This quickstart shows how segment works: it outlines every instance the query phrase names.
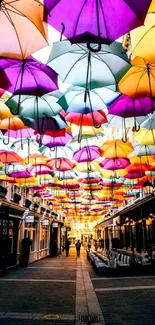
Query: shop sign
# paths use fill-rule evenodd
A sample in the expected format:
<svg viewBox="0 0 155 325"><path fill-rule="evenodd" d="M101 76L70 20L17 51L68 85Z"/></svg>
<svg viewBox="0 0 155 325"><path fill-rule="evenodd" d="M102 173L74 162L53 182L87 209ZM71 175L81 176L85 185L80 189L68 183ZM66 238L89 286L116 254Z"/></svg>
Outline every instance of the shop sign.
<svg viewBox="0 0 155 325"><path fill-rule="evenodd" d="M48 226L49 224L49 220L45 219L43 220L42 221L42 225L44 226Z"/></svg>
<svg viewBox="0 0 155 325"><path fill-rule="evenodd" d="M54 228L58 228L58 223L53 223L52 226Z"/></svg>
<svg viewBox="0 0 155 325"><path fill-rule="evenodd" d="M25 222L28 223L34 223L34 216L32 215L26 215L25 218Z"/></svg>

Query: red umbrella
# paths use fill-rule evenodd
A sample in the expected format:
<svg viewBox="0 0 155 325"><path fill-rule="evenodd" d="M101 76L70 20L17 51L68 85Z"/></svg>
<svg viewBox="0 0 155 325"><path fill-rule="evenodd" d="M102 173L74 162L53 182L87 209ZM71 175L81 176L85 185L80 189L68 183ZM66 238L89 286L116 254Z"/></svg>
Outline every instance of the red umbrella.
<svg viewBox="0 0 155 325"><path fill-rule="evenodd" d="M22 161L22 158L17 154L13 151L9 150L4 150L0 151L0 161L5 164L18 163Z"/></svg>
<svg viewBox="0 0 155 325"><path fill-rule="evenodd" d="M46 166L50 168L51 170L56 171L67 171L71 170L76 166L75 163L74 163L70 160L66 158L56 158L49 160L46 164Z"/></svg>
<svg viewBox="0 0 155 325"><path fill-rule="evenodd" d="M80 126L98 126L107 122L107 120L105 112L103 110L99 110L92 113L85 114L75 113L67 113L65 117L66 121L77 125Z"/></svg>

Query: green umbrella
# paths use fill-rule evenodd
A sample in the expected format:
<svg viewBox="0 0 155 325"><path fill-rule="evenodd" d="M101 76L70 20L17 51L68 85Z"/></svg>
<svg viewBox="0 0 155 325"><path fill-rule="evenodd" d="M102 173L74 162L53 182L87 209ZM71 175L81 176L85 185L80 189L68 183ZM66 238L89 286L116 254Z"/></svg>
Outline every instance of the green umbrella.
<svg viewBox="0 0 155 325"><path fill-rule="evenodd" d="M21 95L15 95L9 98L9 100L5 104L15 112L19 104L19 96L20 96L20 98L19 117L23 117L25 116L29 118L35 119L40 118L51 117L55 116L62 110L61 106L57 103L58 99L62 96L62 93L57 90L40 97L37 96Z"/></svg>
<svg viewBox="0 0 155 325"><path fill-rule="evenodd" d="M66 83L83 87L90 89L98 88L103 87L109 87L114 90L116 90L116 85L130 68L130 64L127 56L123 48L121 43L115 42L110 45L102 45L100 52L90 52L88 49L86 44L72 44L67 40L62 41L54 43L47 64L54 70L58 73L61 80ZM93 48L96 48L97 44L92 44Z"/></svg>

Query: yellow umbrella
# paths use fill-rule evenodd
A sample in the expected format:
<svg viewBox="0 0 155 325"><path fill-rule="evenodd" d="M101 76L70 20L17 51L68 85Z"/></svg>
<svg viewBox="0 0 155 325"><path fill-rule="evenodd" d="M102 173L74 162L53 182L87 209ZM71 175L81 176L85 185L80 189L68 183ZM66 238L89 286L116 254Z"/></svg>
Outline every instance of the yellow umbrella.
<svg viewBox="0 0 155 325"><path fill-rule="evenodd" d="M101 169L101 168L98 162L94 161L92 162L88 162L84 163L86 162L78 163L77 166L73 169L79 172L86 172L90 171L91 172L100 171Z"/></svg>
<svg viewBox="0 0 155 325"><path fill-rule="evenodd" d="M110 178L108 179L122 177L126 174L127 174L127 170L125 169L122 169L113 171L109 170L102 170L101 175L103 178Z"/></svg>
<svg viewBox="0 0 155 325"><path fill-rule="evenodd" d="M107 141L100 147L100 152L102 156L102 157L111 158L116 158L127 157L134 149L131 143L129 142L124 143L119 139L115 139L117 140Z"/></svg>
<svg viewBox="0 0 155 325"><path fill-rule="evenodd" d="M143 128L141 128L140 131L134 134L134 139L141 145L155 145L155 130L151 129L151 130Z"/></svg>
<svg viewBox="0 0 155 325"><path fill-rule="evenodd" d="M155 15L154 13L151 13L147 14L144 25L131 31L130 33L131 39L132 53L133 55L141 57L150 61L155 61L155 42L153 41L155 38ZM154 1L150 10L154 10L155 12L155 3Z"/></svg>
<svg viewBox="0 0 155 325"><path fill-rule="evenodd" d="M39 184L36 179L35 177L32 177L28 178L15 178L16 185L19 186L29 186L34 185L38 186Z"/></svg>
<svg viewBox="0 0 155 325"><path fill-rule="evenodd" d="M24 164L39 165L41 165L46 164L46 163L48 159L47 157L42 155L43 154L37 153L39 154L31 154L25 159L23 161Z"/></svg>
<svg viewBox="0 0 155 325"><path fill-rule="evenodd" d="M0 120L2 120L8 118L12 118L13 116L10 111L10 110L4 103L0 101ZM1 101L1 97L0 99Z"/></svg>
<svg viewBox="0 0 155 325"><path fill-rule="evenodd" d="M149 165L153 163L154 161L155 163L155 157L153 156L144 156L138 157L140 156L134 156L130 158L130 162L133 164L149 164Z"/></svg>
<svg viewBox="0 0 155 325"><path fill-rule="evenodd" d="M155 0L152 0L152 1L149 8L148 13L151 13L155 12Z"/></svg>
<svg viewBox="0 0 155 325"><path fill-rule="evenodd" d="M138 57L137 57L132 60L132 66L124 76L121 80L118 85L118 91L119 91L124 94L131 97L155 97L155 63L150 62L145 60L145 59Z"/></svg>

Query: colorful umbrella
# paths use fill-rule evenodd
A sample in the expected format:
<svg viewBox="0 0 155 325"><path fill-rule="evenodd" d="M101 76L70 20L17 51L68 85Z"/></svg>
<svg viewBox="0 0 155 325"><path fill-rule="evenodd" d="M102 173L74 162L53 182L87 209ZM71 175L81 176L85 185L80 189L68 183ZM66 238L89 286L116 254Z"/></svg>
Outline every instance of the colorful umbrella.
<svg viewBox="0 0 155 325"><path fill-rule="evenodd" d="M81 149L76 151L75 153L74 151L73 159L76 161L82 163L80 162L85 162L92 161L100 157L99 148L96 146L86 146Z"/></svg>
<svg viewBox="0 0 155 325"><path fill-rule="evenodd" d="M131 31L130 35L131 39L132 53L134 56L138 56L143 58L147 60L152 62L155 61L155 46L153 41L152 43L152 38L153 40L155 36L154 23L154 11L151 13L147 14L145 21L145 24L137 29ZM150 48L149 44L152 44Z"/></svg>
<svg viewBox="0 0 155 325"><path fill-rule="evenodd" d="M137 57L132 60L132 66L130 69L121 80L118 85L118 90L122 93L128 96L133 97L151 97L151 100L155 95L155 63L150 62L145 60L145 59L138 57ZM152 107L152 111L154 110Z"/></svg>
<svg viewBox="0 0 155 325"><path fill-rule="evenodd" d="M129 31L143 24L147 11L152 0L143 1L140 7L138 3L131 0L118 0L114 2L108 1L86 1L80 0L78 1L72 0L66 5L66 0L44 0L46 10L45 13L45 20L60 32L64 34L72 43L110 43Z"/></svg>
<svg viewBox="0 0 155 325"><path fill-rule="evenodd" d="M128 58L123 48L121 43L115 42L110 45L102 45L101 49L98 53L89 51L86 44L76 44L72 45L68 40L64 40L53 44L52 50L48 60L48 66L49 66L58 73L62 81L76 86L85 87L86 89L90 89L102 87L112 87L113 90L116 90L116 85L128 70L130 66ZM96 44L92 46L95 50L97 46Z"/></svg>
<svg viewBox="0 0 155 325"><path fill-rule="evenodd" d="M109 158L105 158L100 164L101 167L108 170L116 170L126 168L130 163L129 159L125 158L115 158L111 159Z"/></svg>
<svg viewBox="0 0 155 325"><path fill-rule="evenodd" d="M5 163L3 164L8 164L19 163L23 160L22 159L18 154L13 151L9 150L0 150L0 162Z"/></svg>
<svg viewBox="0 0 155 325"><path fill-rule="evenodd" d="M19 116L23 117L25 116L32 119L48 117L52 117L56 115L62 110L61 106L57 104L58 99L63 95L60 91L54 91L52 92L40 97L36 96L22 95L17 95L10 97L6 104L13 112L18 110L18 105L19 107ZM19 104L20 101L20 106Z"/></svg>
<svg viewBox="0 0 155 325"><path fill-rule="evenodd" d="M65 120L68 122L75 124L79 126L89 126L100 125L107 122L107 120L105 112L101 110L99 110L94 112L86 114L76 113L67 113L65 116Z"/></svg>
<svg viewBox="0 0 155 325"><path fill-rule="evenodd" d="M42 135L44 136L37 135L36 140L38 142L44 146L51 148L61 146L65 146L72 138L72 136L66 132L64 136L56 137L49 136L47 135Z"/></svg>
<svg viewBox="0 0 155 325"><path fill-rule="evenodd" d="M75 163L74 163L70 160L66 158L54 158L56 159L52 159L48 161L47 160L46 166L50 168L53 171L58 171L56 170L63 171L67 171L71 170L75 167Z"/></svg>
<svg viewBox="0 0 155 325"><path fill-rule="evenodd" d="M47 38L46 27L43 23L43 16L44 8L40 0L25 0L27 1L21 0L17 1L7 0L8 1L2 0L0 4L1 8L0 13L0 33L1 45L0 56L7 57L13 57L21 59L25 59L33 53L47 45Z"/></svg>
<svg viewBox="0 0 155 325"><path fill-rule="evenodd" d="M101 146L100 151L102 156L106 158L118 158L127 157L133 150L134 149L131 143L129 142L123 143L123 141L116 139L117 140L107 141Z"/></svg>

